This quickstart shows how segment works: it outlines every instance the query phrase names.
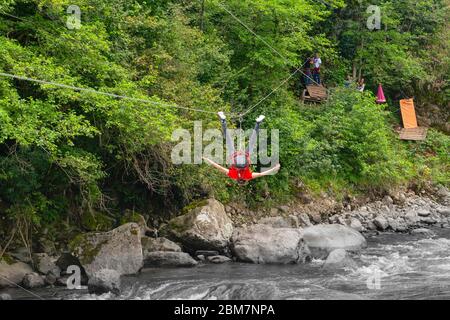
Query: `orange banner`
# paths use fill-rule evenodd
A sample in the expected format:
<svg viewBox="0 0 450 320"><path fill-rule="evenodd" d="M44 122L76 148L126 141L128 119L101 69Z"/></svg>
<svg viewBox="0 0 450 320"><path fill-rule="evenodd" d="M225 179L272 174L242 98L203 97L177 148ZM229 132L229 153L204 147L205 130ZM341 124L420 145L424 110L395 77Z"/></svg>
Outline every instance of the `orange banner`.
<svg viewBox="0 0 450 320"><path fill-rule="evenodd" d="M417 125L417 120L414 105L414 101L411 97L411 99L404 99L400 100L401 113L402 117L403 123L404 128L415 128L419 125Z"/></svg>

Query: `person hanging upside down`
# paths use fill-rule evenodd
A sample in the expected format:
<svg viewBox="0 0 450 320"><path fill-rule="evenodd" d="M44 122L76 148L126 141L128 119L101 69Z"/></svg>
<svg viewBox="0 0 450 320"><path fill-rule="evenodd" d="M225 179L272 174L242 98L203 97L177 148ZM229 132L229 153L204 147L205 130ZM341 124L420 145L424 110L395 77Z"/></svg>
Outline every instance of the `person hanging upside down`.
<svg viewBox="0 0 450 320"><path fill-rule="evenodd" d="M250 156L255 146L260 125L266 116L261 115L256 120L256 124L249 141L249 144L245 152L239 151L235 152L233 140L227 129L226 118L223 112L218 113L222 126L223 134L225 137L227 148L227 155L231 160L231 167L228 169L207 158L203 157L204 160L223 173L240 184L244 184L250 180L272 174L278 171L280 167L279 163L274 167L266 171L260 173L252 172L250 168L251 163L250 160Z"/></svg>

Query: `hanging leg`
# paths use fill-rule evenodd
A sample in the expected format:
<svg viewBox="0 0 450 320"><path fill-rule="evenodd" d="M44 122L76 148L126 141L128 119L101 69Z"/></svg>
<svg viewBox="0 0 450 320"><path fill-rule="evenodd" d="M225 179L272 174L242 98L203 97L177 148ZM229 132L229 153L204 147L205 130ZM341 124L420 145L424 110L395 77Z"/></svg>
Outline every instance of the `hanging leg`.
<svg viewBox="0 0 450 320"><path fill-rule="evenodd" d="M256 119L256 123L251 135L248 146L246 150L246 152L248 155L250 157L256 144L257 138L259 131L260 123L264 120L265 116L261 115Z"/></svg>
<svg viewBox="0 0 450 320"><path fill-rule="evenodd" d="M218 112L222 127L223 135L225 137L227 150L227 163L231 158L232 156L235 152L234 143L232 138L229 132L229 130L227 130L226 118L223 112Z"/></svg>

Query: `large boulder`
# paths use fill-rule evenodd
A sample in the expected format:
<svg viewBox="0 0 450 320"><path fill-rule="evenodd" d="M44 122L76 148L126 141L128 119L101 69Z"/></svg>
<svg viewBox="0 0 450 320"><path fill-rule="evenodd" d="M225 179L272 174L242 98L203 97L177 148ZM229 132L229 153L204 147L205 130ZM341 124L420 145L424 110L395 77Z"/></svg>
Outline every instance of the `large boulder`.
<svg viewBox="0 0 450 320"><path fill-rule="evenodd" d="M195 260L188 254L183 252L178 252L160 251L158 252L150 252L146 255L144 263L146 267L160 267L164 266L171 267L192 267L198 264Z"/></svg>
<svg viewBox="0 0 450 320"><path fill-rule="evenodd" d="M93 233L81 234L71 241L69 245L72 254L77 257L89 277L90 277L100 270L105 269L115 270L119 275L134 274L138 272L143 266L143 257L141 241L140 226L135 223L129 223L121 226L108 232L100 233Z"/></svg>
<svg viewBox="0 0 450 320"><path fill-rule="evenodd" d="M0 288L9 287L14 286L14 284L20 284L24 278L26 274L32 273L33 271L31 267L27 264L8 259L2 259L0 262L0 275L3 277L0 277Z"/></svg>
<svg viewBox="0 0 450 320"><path fill-rule="evenodd" d="M346 250L342 249L336 249L331 252L328 256L323 266L324 269L330 269L332 270L337 269L341 269L352 268L356 266L356 264L354 260L350 257Z"/></svg>
<svg viewBox="0 0 450 320"><path fill-rule="evenodd" d="M233 225L231 220L226 213L223 205L215 199L209 199L189 207L183 209L186 213L169 221L163 231L170 238L181 243L188 251L193 252L197 250L215 250L222 251L228 247L230 238L233 232Z"/></svg>
<svg viewBox="0 0 450 320"><path fill-rule="evenodd" d="M117 295L121 294L120 293L120 286L121 282L119 273L117 271L109 269L102 269L94 273L90 278L88 282L88 289L89 293L94 294L102 294L106 293L111 292Z"/></svg>
<svg viewBox="0 0 450 320"><path fill-rule="evenodd" d="M367 246L365 238L357 231L347 226L335 224L325 225L317 225L306 228L303 231L303 238L310 251L312 256L316 258L324 258L328 256L328 254L337 249L343 249L349 251L357 251Z"/></svg>
<svg viewBox="0 0 450 320"><path fill-rule="evenodd" d="M243 228L237 228L234 232L232 238L232 245L233 251L239 260L246 262L265 264L282 264L297 263L302 261L307 257L307 252L302 239L302 233L301 229L287 228L273 228L267 225L258 224Z"/></svg>
<svg viewBox="0 0 450 320"><path fill-rule="evenodd" d="M142 244L143 252L145 258L146 253L149 252L161 251L182 252L181 247L177 244L163 237L157 238L143 237L141 240Z"/></svg>

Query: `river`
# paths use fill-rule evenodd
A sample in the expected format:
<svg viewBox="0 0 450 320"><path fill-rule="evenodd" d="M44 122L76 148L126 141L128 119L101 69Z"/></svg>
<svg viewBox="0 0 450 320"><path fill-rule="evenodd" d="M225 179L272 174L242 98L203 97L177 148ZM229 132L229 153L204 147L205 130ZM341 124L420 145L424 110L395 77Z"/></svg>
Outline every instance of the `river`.
<svg viewBox="0 0 450 320"><path fill-rule="evenodd" d="M215 265L209 264L193 268L159 269L146 269L139 275L122 278L122 294L117 297L111 294L105 294L98 296L88 294L86 289L76 290L68 290L64 288L46 288L32 291L37 295L46 299L396 299L450 299L450 229L435 228L435 236L388 233L368 237L368 247L360 255L354 256L357 266L349 270L331 271L322 269L323 261L315 260L308 264L279 266L275 265L257 265L238 263ZM14 299L37 298L19 289L10 289L6 291Z"/></svg>

